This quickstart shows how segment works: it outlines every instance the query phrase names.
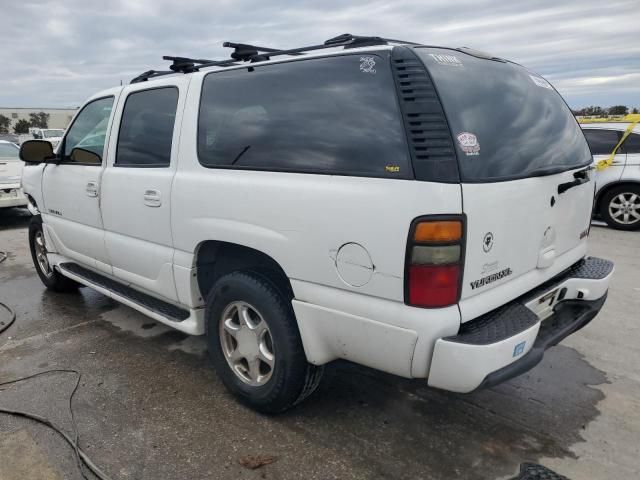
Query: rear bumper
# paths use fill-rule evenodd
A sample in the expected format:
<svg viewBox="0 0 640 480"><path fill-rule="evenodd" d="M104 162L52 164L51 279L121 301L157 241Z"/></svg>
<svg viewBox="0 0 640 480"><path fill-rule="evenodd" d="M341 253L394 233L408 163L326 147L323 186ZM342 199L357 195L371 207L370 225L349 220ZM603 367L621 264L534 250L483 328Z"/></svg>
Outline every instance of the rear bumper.
<svg viewBox="0 0 640 480"><path fill-rule="evenodd" d="M457 335L438 339L435 346L428 379L429 386L463 393L495 385L528 371L541 361L546 349L553 346L591 321L604 305L611 276L613 272L613 264L608 261L591 257L585 259L532 292L500 308L462 325ZM550 316L541 321L530 308L544 293L557 291L563 299L556 303Z"/></svg>
<svg viewBox="0 0 640 480"><path fill-rule="evenodd" d="M0 185L0 208L5 208L19 206L26 206L28 202L26 197L22 189L18 187ZM7 196L11 192L15 192L16 197L11 197Z"/></svg>
<svg viewBox="0 0 640 480"><path fill-rule="evenodd" d="M598 313L604 304L607 294L599 299L592 301L567 301L560 305L553 316L543 322L540 327L532 349L525 355L518 360L486 376L478 388L487 388L501 383L528 371L537 365L543 358L545 350L556 345L565 338L588 324Z"/></svg>

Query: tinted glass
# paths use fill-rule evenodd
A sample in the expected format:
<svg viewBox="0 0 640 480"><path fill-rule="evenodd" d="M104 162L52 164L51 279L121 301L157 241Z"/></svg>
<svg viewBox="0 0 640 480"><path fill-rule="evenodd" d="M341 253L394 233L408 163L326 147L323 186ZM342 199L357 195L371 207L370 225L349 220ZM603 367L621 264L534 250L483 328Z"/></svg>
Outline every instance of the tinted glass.
<svg viewBox="0 0 640 480"><path fill-rule="evenodd" d="M407 148L388 59L370 55L348 55L254 67L253 72L246 69L208 74L204 81L200 111L198 142L199 160L204 166L288 171L407 178L411 176Z"/></svg>
<svg viewBox="0 0 640 480"><path fill-rule="evenodd" d="M71 163L71 151L77 147L92 151L102 157L104 153L104 147L107 128L113 104L113 97L109 97L97 100L86 105L78 115L69 130L64 141L64 163Z"/></svg>
<svg viewBox="0 0 640 480"><path fill-rule="evenodd" d="M627 138L621 147L624 152L630 154L636 154L640 153L640 134L631 133Z"/></svg>
<svg viewBox="0 0 640 480"><path fill-rule="evenodd" d="M132 93L127 98L123 112L118 141L115 165L124 166L161 167L170 165L170 161L172 141L178 97L178 89L173 87L168 87Z"/></svg>
<svg viewBox="0 0 640 480"><path fill-rule="evenodd" d="M18 153L19 155L19 148L14 145L10 143L0 143L0 157L4 160L19 160Z"/></svg>
<svg viewBox="0 0 640 480"><path fill-rule="evenodd" d="M610 155L615 147L618 143L621 137L619 131L596 129L585 129L584 133L592 153L595 155Z"/></svg>
<svg viewBox="0 0 640 480"><path fill-rule="evenodd" d="M416 48L417 52L431 74L445 111L456 147L462 178L464 182L481 182L507 180L557 172L590 164L592 160L589 149L581 130L570 110L560 96L545 80L522 67L511 63L483 59L453 50L426 48Z"/></svg>

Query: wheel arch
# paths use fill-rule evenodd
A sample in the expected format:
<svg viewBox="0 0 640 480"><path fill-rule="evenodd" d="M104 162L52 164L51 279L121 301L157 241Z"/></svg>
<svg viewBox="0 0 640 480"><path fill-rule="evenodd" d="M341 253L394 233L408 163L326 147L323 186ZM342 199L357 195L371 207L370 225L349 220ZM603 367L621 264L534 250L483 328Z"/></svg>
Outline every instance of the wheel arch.
<svg viewBox="0 0 640 480"><path fill-rule="evenodd" d="M196 246L194 263L196 268L197 284L203 299L207 297L214 284L223 276L236 271L250 271L260 274L272 283L289 299L293 299L293 290L289 278L281 265L273 257L262 251L240 244L215 240L204 240Z"/></svg>
<svg viewBox="0 0 640 480"><path fill-rule="evenodd" d="M630 185L636 186L640 187L640 180L619 180L621 181L612 182L606 185L599 190L596 194L594 205L594 211L598 213L600 212L601 204L602 200L607 193L613 189L621 186Z"/></svg>

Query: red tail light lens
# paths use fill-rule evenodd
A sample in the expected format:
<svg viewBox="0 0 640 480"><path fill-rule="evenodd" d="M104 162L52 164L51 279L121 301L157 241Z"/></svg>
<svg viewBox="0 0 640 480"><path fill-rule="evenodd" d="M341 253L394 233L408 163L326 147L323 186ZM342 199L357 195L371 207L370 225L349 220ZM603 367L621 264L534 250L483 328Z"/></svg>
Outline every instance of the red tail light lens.
<svg viewBox="0 0 640 480"><path fill-rule="evenodd" d="M409 267L409 301L411 305L434 307L441 307L451 305L456 303L458 295L460 275L460 265L442 266L435 266L413 265Z"/></svg>
<svg viewBox="0 0 640 480"><path fill-rule="evenodd" d="M462 217L448 217L443 221L442 217L437 217L432 220L428 218L422 218L413 222L409 237L407 256L405 302L409 305L430 308L438 308L455 304L459 298L462 274L464 226Z"/></svg>

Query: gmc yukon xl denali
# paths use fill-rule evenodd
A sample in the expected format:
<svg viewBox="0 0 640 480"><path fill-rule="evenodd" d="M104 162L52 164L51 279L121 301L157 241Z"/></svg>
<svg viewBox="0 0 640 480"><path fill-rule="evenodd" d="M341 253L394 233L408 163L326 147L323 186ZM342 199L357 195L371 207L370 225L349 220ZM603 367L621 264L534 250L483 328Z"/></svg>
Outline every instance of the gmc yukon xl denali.
<svg viewBox="0 0 640 480"><path fill-rule="evenodd" d="M468 392L500 383L537 365L546 349L587 324L603 306L613 268L611 261L586 256L594 188L591 153L583 134L563 99L544 78L517 64L480 52L347 34L310 47L286 50L226 43L234 49L230 59L217 61L172 57L171 70L145 72L128 85L96 93L79 111L54 154L50 143L34 140L22 144L23 182L34 215L28 236L35 267L45 286L60 292L88 286L187 334L206 335L211 359L222 381L241 401L262 412L281 412L314 392L326 363L342 358L406 378L425 379L430 386L456 392Z"/></svg>

